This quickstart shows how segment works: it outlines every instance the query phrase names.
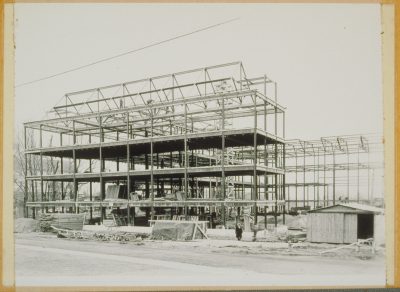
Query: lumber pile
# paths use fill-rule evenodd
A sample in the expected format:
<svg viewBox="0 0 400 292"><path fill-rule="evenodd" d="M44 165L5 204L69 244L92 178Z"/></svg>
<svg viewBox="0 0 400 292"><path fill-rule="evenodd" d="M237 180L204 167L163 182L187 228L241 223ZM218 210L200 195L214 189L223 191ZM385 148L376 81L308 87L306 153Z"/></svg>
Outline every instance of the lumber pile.
<svg viewBox="0 0 400 292"><path fill-rule="evenodd" d="M51 214L47 213L42 213L39 218L39 227L42 232L48 232L53 230L52 226L59 228L73 230L82 230L84 222L85 214L55 213Z"/></svg>
<svg viewBox="0 0 400 292"><path fill-rule="evenodd" d="M106 199L127 199L127 186L125 185L109 185L107 188L106 195Z"/></svg>
<svg viewBox="0 0 400 292"><path fill-rule="evenodd" d="M206 227L208 222L204 221L186 221L164 220L151 220L154 225L152 230L152 234L151 238L157 240L171 240L180 241L208 238L206 234Z"/></svg>

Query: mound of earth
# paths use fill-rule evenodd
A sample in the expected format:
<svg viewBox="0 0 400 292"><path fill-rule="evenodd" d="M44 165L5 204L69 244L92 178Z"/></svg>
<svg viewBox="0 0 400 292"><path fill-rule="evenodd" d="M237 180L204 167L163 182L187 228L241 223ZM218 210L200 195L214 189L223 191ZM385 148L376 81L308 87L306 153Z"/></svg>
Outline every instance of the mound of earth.
<svg viewBox="0 0 400 292"><path fill-rule="evenodd" d="M301 215L294 217L287 225L289 229L293 229L302 230L307 228L307 217L303 215Z"/></svg>
<svg viewBox="0 0 400 292"><path fill-rule="evenodd" d="M29 218L19 218L15 220L14 225L14 232L17 233L22 233L35 232L39 231L39 223L37 220Z"/></svg>

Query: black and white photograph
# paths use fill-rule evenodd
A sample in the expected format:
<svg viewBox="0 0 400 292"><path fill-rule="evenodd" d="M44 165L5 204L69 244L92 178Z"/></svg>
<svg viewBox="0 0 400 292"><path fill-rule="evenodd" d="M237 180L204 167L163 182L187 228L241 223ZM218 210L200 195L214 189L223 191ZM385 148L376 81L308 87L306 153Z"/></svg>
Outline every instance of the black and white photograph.
<svg viewBox="0 0 400 292"><path fill-rule="evenodd" d="M14 211L15 281L16 287L103 287L249 287L309 286L384 287L386 283L384 123L381 4L163 3L30 4L17 2L14 6L15 77L14 118Z"/></svg>

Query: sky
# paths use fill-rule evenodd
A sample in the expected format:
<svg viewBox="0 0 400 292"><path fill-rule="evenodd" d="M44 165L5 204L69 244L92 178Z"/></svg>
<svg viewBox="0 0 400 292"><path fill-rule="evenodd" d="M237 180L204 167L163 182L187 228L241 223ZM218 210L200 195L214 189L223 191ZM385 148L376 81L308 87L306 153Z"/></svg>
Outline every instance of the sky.
<svg viewBox="0 0 400 292"><path fill-rule="evenodd" d="M266 75L278 83L278 100L286 109L286 138L313 139L326 136L382 132L383 112L381 58L381 39L380 6L376 4L164 4L19 4L15 4L15 83L19 84L50 75L211 25L238 17L237 21L103 63L47 80L16 88L15 105L15 119L17 132L23 122L42 119L51 108L58 103L65 93L190 69L235 61L242 61L248 76Z"/></svg>

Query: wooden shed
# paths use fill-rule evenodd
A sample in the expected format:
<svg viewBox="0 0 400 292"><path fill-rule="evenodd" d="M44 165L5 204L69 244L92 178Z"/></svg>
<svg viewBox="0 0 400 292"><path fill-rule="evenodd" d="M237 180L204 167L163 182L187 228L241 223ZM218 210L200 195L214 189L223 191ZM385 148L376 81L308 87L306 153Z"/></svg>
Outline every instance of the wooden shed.
<svg viewBox="0 0 400 292"><path fill-rule="evenodd" d="M316 209L308 212L307 219L307 240L310 242L333 243L351 243L355 242L359 239L375 238L383 234L379 222L382 221L383 209L377 208L372 206L353 203L347 203Z"/></svg>

